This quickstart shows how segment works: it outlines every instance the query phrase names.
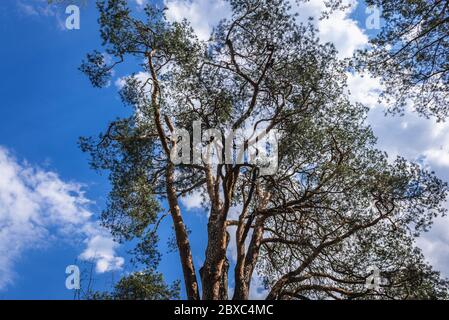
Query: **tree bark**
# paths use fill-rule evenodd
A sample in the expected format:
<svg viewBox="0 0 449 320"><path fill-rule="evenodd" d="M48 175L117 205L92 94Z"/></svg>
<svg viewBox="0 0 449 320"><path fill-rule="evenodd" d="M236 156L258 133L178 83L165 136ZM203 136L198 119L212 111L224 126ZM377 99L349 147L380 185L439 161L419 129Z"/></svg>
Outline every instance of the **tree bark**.
<svg viewBox="0 0 449 320"><path fill-rule="evenodd" d="M199 296L198 287L195 270L192 257L190 245L186 228L184 224L177 198L176 192L173 186L174 172L173 165L170 161L168 165L166 174L167 190L168 199L175 232L178 249L181 261L187 294L187 298L190 300L199 300Z"/></svg>
<svg viewBox="0 0 449 320"><path fill-rule="evenodd" d="M227 258L228 257L225 257L222 274L222 277L220 285L219 298L221 300L228 300L228 280L229 262ZM229 245L230 237L228 232L226 232L226 247Z"/></svg>
<svg viewBox="0 0 449 320"><path fill-rule="evenodd" d="M252 276L259 256L260 248L261 241L263 237L263 227L264 217L257 217L256 223L247 252L243 257L241 264L238 269L239 273L235 277L235 289L234 293L233 300L249 300L249 293ZM236 269L237 272L237 266Z"/></svg>
<svg viewBox="0 0 449 320"><path fill-rule="evenodd" d="M204 264L201 271L202 287L202 298L208 300L216 300L220 299L220 290L222 279L223 269L225 266L226 251L227 247L226 234L226 227L222 217L222 210L212 210L208 223L208 242L206 250L206 256Z"/></svg>
<svg viewBox="0 0 449 320"><path fill-rule="evenodd" d="M250 190L247 201L244 206L242 213L239 219L239 223L236 234L237 244L237 261L235 269L235 288L233 298L233 300L248 300L252 276L259 256L260 248L264 230L264 223L267 216L259 215L257 210L247 217L247 210L254 193L254 188L252 187ZM270 197L270 193L262 191L255 182L257 177L257 172L254 173L253 180L253 184L261 201L258 208L260 210L265 208ZM245 253L245 242L252 224L255 219L255 223L248 248ZM244 225L245 219L247 219L246 225Z"/></svg>
<svg viewBox="0 0 449 320"><path fill-rule="evenodd" d="M226 268L226 252L228 243L226 227L226 220L234 190L237 172L232 167L228 167L227 172L222 184L224 197L223 204L220 203L218 177L214 180L210 167L206 171L206 176L208 192L211 199L211 213L209 218L207 230L208 234L208 240L205 257L205 261L201 270L202 288L202 298L209 300L216 300L220 299L220 291L223 274ZM219 166L219 170L222 168Z"/></svg>
<svg viewBox="0 0 449 320"><path fill-rule="evenodd" d="M154 109L154 119L160 141L168 159L165 178L166 178L166 188L168 201L172 218L175 231L175 235L181 262L186 290L187 298L190 300L199 300L198 282L197 281L188 235L181 213L174 184L174 166L170 159L170 149L168 145L167 138L162 126L160 110L158 99L160 92L159 83L152 59L154 52L153 50L148 56L148 63L153 83L152 101L152 106Z"/></svg>

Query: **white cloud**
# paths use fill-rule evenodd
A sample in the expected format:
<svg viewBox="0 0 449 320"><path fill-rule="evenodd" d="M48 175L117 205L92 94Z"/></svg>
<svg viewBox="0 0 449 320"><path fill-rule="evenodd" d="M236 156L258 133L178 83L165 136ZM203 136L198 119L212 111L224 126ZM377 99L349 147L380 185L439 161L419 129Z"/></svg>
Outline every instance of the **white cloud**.
<svg viewBox="0 0 449 320"><path fill-rule="evenodd" d="M170 21L175 21L179 22L186 18L191 24L196 33L201 40L208 40L211 34L213 27L222 19L230 16L231 10L228 2L221 0L193 0L189 1L181 0L163 0L168 9L166 13L167 17Z"/></svg>
<svg viewBox="0 0 449 320"><path fill-rule="evenodd" d="M142 85L146 83L150 77L150 74L147 72L139 72L134 75L134 76L140 83ZM125 86L126 82L126 81L130 76L119 77L115 82L115 86L119 89L121 89ZM148 89L149 85L150 84L146 84L145 89Z"/></svg>
<svg viewBox="0 0 449 320"><path fill-rule="evenodd" d="M347 82L349 90L350 96L350 101L353 103L359 102L372 109L378 106L379 95L382 89L379 79L371 77L369 74L365 74L355 73L357 74L348 73L347 76L348 77Z"/></svg>
<svg viewBox="0 0 449 320"><path fill-rule="evenodd" d="M203 198L202 191L198 190L193 192L182 197L181 198L180 200L183 206L185 206L187 210L198 209L202 208L202 202Z"/></svg>
<svg viewBox="0 0 449 320"><path fill-rule="evenodd" d="M86 198L80 184L62 181L56 173L33 167L25 163L20 163L4 148L0 146L0 289L13 282L15 276L14 267L24 252L29 249L36 249L51 245L55 240L67 242L82 239L87 245L86 250L80 255L81 259L96 261L96 268L99 273L120 268L123 264L123 258L117 257L115 251L117 244L113 242L109 234L93 220L93 215L89 208L90 201Z"/></svg>
<svg viewBox="0 0 449 320"><path fill-rule="evenodd" d="M56 21L57 25L60 30L67 30L65 24L66 15L65 14L65 9L68 3L64 6L56 2L53 4L49 4L47 0L22 0L17 2L17 6L20 12L26 16L43 17L54 17Z"/></svg>
<svg viewBox="0 0 449 320"><path fill-rule="evenodd" d="M449 221L447 217L440 218L435 219L434 225L430 232L423 237L420 237L417 242L418 246L422 249L428 262L437 270L442 272L445 277L449 277Z"/></svg>
<svg viewBox="0 0 449 320"><path fill-rule="evenodd" d="M124 263L124 259L121 257L117 257L115 251L119 243L114 242L110 236L110 235L105 232L101 234L95 234L99 232L95 231L91 238L86 239L87 244L87 248L85 250L80 256L81 259L89 261L96 261L96 270L98 273L102 273L114 270L121 269Z"/></svg>
<svg viewBox="0 0 449 320"><path fill-rule="evenodd" d="M364 47L368 42L368 37L358 25L356 21L349 17L357 5L357 1L353 0L343 0L343 5L351 5L343 10L337 10L331 14L328 18L319 20L321 13L326 10L325 0L311 0L309 1L292 1L292 8L293 12L298 13L298 22L306 22L309 17L314 17L313 24L319 30L318 35L322 42L329 42L333 43L338 51L341 58L347 57L351 57L354 51Z"/></svg>
<svg viewBox="0 0 449 320"><path fill-rule="evenodd" d="M348 9L334 11L328 19L318 20L322 13L326 8L324 0L297 1L291 1L293 13L299 13L298 22L303 22L307 21L309 17L314 17L314 24L319 30L319 37L324 42L333 42L339 52L340 57L350 57L355 50L361 48L367 44L368 38L361 28L359 28L356 21L349 17L356 6L357 2L354 0L344 0L344 3L352 4ZM223 0L214 1L208 0L165 0L165 4L168 8L167 13L167 18L171 21L181 21L186 18L192 25L198 36L202 40L207 40L212 32L213 27L217 25L219 21L231 16L231 9L229 3Z"/></svg>
<svg viewBox="0 0 449 320"><path fill-rule="evenodd" d="M378 138L378 146L389 153L390 157L403 156L409 160L414 161L419 161L435 172L437 176L445 181L449 181L449 123L437 123L432 119L427 119L420 117L409 109L403 117L384 116L384 112L382 107L378 107L371 110L369 116L369 121L373 127L375 134ZM432 228L429 232L424 234L418 239L417 244L423 251L429 262L438 270L442 272L445 276L449 277L449 221L448 217L443 217L435 220Z"/></svg>
<svg viewBox="0 0 449 320"><path fill-rule="evenodd" d="M320 39L325 42L330 42L334 44L341 58L351 57L355 50L363 48L368 43L368 38L360 28L359 28L354 20L348 18L348 13L344 14L340 12L340 14L334 15L330 18L319 21L319 31Z"/></svg>
<svg viewBox="0 0 449 320"><path fill-rule="evenodd" d="M410 160L415 161L419 159L424 162L437 172L438 176L449 181L449 123L438 123L433 119L426 119L419 116L410 109L406 110L404 116L385 116L384 106L377 106L370 109L368 120L378 138L378 146L389 153L390 157L403 156Z"/></svg>
<svg viewBox="0 0 449 320"><path fill-rule="evenodd" d="M139 7L142 7L146 5L147 4L147 0L134 0Z"/></svg>
<svg viewBox="0 0 449 320"><path fill-rule="evenodd" d="M434 163L438 166L445 167L449 167L449 151L447 147L440 146L440 148L439 149L433 148L434 149L431 148L425 151L424 154L427 160Z"/></svg>

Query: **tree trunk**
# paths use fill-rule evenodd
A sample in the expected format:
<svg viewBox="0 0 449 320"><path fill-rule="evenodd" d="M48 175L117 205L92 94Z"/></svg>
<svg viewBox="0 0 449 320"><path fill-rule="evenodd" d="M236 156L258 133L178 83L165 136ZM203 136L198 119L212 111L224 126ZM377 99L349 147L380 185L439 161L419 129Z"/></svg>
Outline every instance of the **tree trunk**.
<svg viewBox="0 0 449 320"><path fill-rule="evenodd" d="M152 59L155 52L154 49L148 56L148 63L153 83L153 90L151 100L152 106L154 113L154 119L160 141L168 159L166 171L166 188L168 201L174 226L176 239L182 267L187 297L190 300L199 300L198 284L194 267L188 235L181 213L174 184L174 166L170 159L170 149L168 145L167 138L162 126L160 110L158 100L160 92L159 83Z"/></svg>
<svg viewBox="0 0 449 320"><path fill-rule="evenodd" d="M212 300L216 300L220 299L220 291L224 270L227 275L226 257L226 253L228 242L228 234L226 230L226 220L232 197L234 190L236 174L231 167L228 171L226 176L223 180L223 190L224 196L223 205L220 204L218 191L219 189L218 178L215 180L209 167L206 173L207 186L211 201L211 213L209 218L207 230L208 232L208 240L205 257L205 261L201 271L202 287L202 295L203 299Z"/></svg>
<svg viewBox="0 0 449 320"><path fill-rule="evenodd" d="M260 248L261 241L263 236L263 229L264 217L258 217L256 221L256 225L254 229L248 249L246 254L244 254L240 262L236 265L235 272L235 289L233 297L233 300L249 300L249 293L252 276L258 259ZM242 245L244 249L244 242Z"/></svg>
<svg viewBox="0 0 449 320"><path fill-rule="evenodd" d="M188 235L180 210L177 199L177 196L173 186L173 163L168 163L166 179L167 181L167 190L168 200L173 221L178 249L181 261L185 283L187 296L188 300L199 300L198 286L194 267Z"/></svg>
<svg viewBox="0 0 449 320"><path fill-rule="evenodd" d="M227 258L228 257L225 257L222 274L222 277L220 285L219 298L221 300L228 300L228 280L229 262ZM226 232L226 247L229 245L230 237L228 232Z"/></svg>
<svg viewBox="0 0 449 320"><path fill-rule="evenodd" d="M216 300L220 299L220 290L224 265L226 256L226 227L219 211L215 213L212 213L208 223L208 242L206 250L206 255L205 262L201 270L202 290L202 298L208 300Z"/></svg>

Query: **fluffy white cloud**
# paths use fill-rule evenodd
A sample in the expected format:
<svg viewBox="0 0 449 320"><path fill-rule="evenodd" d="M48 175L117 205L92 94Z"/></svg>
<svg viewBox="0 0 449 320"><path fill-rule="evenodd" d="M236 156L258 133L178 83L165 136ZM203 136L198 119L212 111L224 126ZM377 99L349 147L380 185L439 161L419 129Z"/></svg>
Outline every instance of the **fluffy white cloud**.
<svg viewBox="0 0 449 320"><path fill-rule="evenodd" d="M147 72L139 72L134 75L134 78L138 80L141 85L145 84L147 85L145 87L146 91L149 87L149 84L146 84L151 75ZM119 77L115 82L115 86L119 89L121 89L125 86L126 82L126 81L130 76Z"/></svg>
<svg viewBox="0 0 449 320"><path fill-rule="evenodd" d="M437 270L442 272L444 276L449 277L449 219L446 217L435 219L433 227L430 232L423 237L419 238L417 242L418 246L422 249L429 263Z"/></svg>
<svg viewBox="0 0 449 320"><path fill-rule="evenodd" d="M304 22L308 21L309 17L312 17L314 26L318 29L318 35L322 42L330 42L334 44L339 53L339 56L343 58L347 57L351 57L354 51L364 47L368 42L368 37L358 25L357 21L349 17L357 5L357 0L343 0L343 5L348 7L343 10L339 10L332 12L328 18L324 19L320 19L322 12L327 10L324 0L316 0L302 1L291 1L292 5L292 11L298 14L297 22Z"/></svg>
<svg viewBox="0 0 449 320"><path fill-rule="evenodd" d="M351 103L361 103L371 109L378 107L379 94L382 90L382 86L380 83L379 79L371 77L370 75L357 73L356 74L348 73L347 76L347 82L349 90L350 98Z"/></svg>
<svg viewBox="0 0 449 320"><path fill-rule="evenodd" d="M378 144L380 148L387 151L392 158L398 155L403 156L412 161L418 161L429 167L431 170L435 171L436 175L445 181L449 181L449 123L438 123L432 119L425 119L418 116L408 109L403 117L398 117L384 116L383 108L378 107L371 110L369 117L369 121L372 125L375 133L379 140ZM449 217L445 217L436 219L431 230L418 239L418 246L422 248L427 259L437 270L442 271L445 276L449 276Z"/></svg>
<svg viewBox="0 0 449 320"><path fill-rule="evenodd" d="M325 42L329 42L333 43L338 51L340 57L344 58L347 57L351 57L355 50L363 48L368 43L368 38L360 28L359 28L354 20L348 18L349 12L344 13L335 14L330 18L319 21L319 29L320 39Z"/></svg>
<svg viewBox="0 0 449 320"><path fill-rule="evenodd" d="M87 246L86 250L80 255L81 259L95 261L97 272L103 272L120 268L123 264L123 258L117 257L115 251L117 244L113 242L109 234L93 220L93 215L89 208L90 201L85 197L80 184L62 181L56 173L33 167L26 163L20 163L4 148L0 146L0 289L11 283L14 278L14 265L25 251L29 249L36 249L50 245L55 240L67 242L68 247L74 240L83 240Z"/></svg>
<svg viewBox="0 0 449 320"><path fill-rule="evenodd" d="M121 269L124 263L124 258L116 256L115 250L119 244L113 241L113 240L107 232L99 232L96 228L89 235L85 242L87 242L87 247L80 256L81 259L89 261L96 261L96 270L98 273L102 273L114 270Z"/></svg>
<svg viewBox="0 0 449 320"><path fill-rule="evenodd" d="M230 16L231 12L230 7L228 2L223 0L193 0L189 1L181 0L165 0L164 3L168 9L166 13L167 17L170 21L175 21L179 22L186 18L191 24L196 33L201 40L208 40L211 34L213 27L222 19Z"/></svg>
<svg viewBox="0 0 449 320"><path fill-rule="evenodd" d="M202 204L203 196L202 191L198 190L193 192L182 197L180 200L183 206L185 206L187 210L199 209L202 208Z"/></svg>

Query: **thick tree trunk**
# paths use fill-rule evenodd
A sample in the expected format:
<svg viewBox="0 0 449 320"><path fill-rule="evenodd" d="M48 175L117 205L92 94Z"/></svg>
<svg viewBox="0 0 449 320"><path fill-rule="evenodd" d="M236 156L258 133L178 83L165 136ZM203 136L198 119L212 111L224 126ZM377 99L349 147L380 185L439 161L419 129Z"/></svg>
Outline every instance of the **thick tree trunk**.
<svg viewBox="0 0 449 320"><path fill-rule="evenodd" d="M168 200L173 221L178 249L181 261L185 283L187 296L188 300L199 300L198 286L195 272L187 230L184 224L177 198L176 192L173 186L173 165L169 162L167 169L167 173L166 177L167 183L167 190Z"/></svg>
<svg viewBox="0 0 449 320"><path fill-rule="evenodd" d="M224 198L222 206L219 199L219 189L218 178L214 179L209 167L206 172L206 176L208 192L211 199L211 213L209 218L207 230L208 238L204 264L201 270L202 288L202 298L209 300L216 300L220 299L220 290L222 286L223 273L227 274L226 253L228 242L228 235L226 229L226 220L232 197L234 190L236 174L231 167L223 181L223 188Z"/></svg>
<svg viewBox="0 0 449 320"><path fill-rule="evenodd" d="M206 256L204 264L201 271L202 289L202 298L208 300L216 300L220 299L220 289L222 280L223 268L225 267L226 249L227 249L226 242L226 227L220 212L211 213L211 216L208 222L208 242L206 250Z"/></svg>

